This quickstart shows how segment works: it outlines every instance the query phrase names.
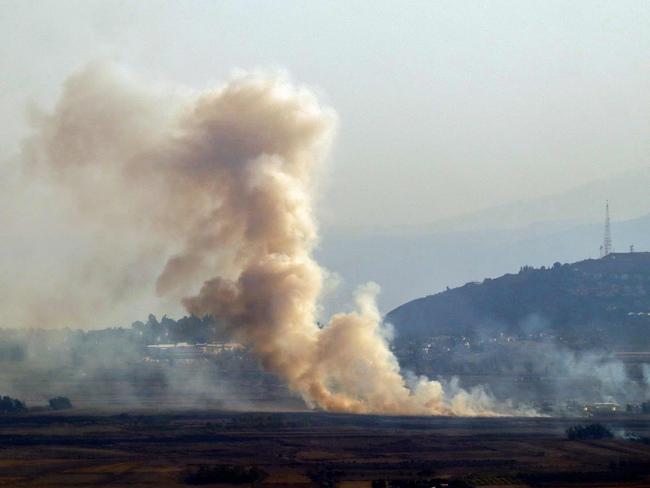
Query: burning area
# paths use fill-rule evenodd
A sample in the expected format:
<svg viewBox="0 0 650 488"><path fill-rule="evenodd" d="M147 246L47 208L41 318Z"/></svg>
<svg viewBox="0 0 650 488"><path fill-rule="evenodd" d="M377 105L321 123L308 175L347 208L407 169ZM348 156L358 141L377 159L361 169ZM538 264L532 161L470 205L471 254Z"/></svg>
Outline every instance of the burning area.
<svg viewBox="0 0 650 488"><path fill-rule="evenodd" d="M507 402L496 402L480 385L467 390L415 375L404 376L390 346L390 331L386 329L374 300L380 288L372 283L359 288L354 311L335 314L321 328L317 325L326 272L312 257L319 235L312 207L336 124L336 113L321 104L309 88L293 85L282 73L238 73L218 88L201 92L151 85L111 65L93 64L69 77L52 112L34 115L33 133L24 144L22 155L24 176L40 185L48 185L51 196L63 202L60 214L70 228L84 229L84 238L65 260L71 264L64 274L51 273L45 282L55 291L53 301L39 300L27 287L16 287L11 298L16 322L30 327L48 317L49 325L80 323L94 312L135 303L154 288L164 305L180 303L192 316L217 318L228 338L248 347L266 370L278 376L310 406L334 412L490 416L533 412L516 410Z"/></svg>

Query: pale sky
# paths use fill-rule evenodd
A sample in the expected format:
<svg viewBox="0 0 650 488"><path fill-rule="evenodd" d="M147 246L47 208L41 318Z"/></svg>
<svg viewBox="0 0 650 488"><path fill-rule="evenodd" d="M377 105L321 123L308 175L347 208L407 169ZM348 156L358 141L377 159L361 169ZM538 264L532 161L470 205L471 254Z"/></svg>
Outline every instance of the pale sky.
<svg viewBox="0 0 650 488"><path fill-rule="evenodd" d="M598 178L650 164L650 3L646 1L494 1L404 2L375 0L362 2L204 1L0 1L0 154L5 158L13 153L24 130L27 104L49 105L57 98L63 80L73 71L94 60L113 60L153 80L203 89L223 80L234 69L287 69L295 82L310 85L339 113L340 126L322 202L321 216L327 224L346 226L417 225L501 203L552 193Z"/></svg>

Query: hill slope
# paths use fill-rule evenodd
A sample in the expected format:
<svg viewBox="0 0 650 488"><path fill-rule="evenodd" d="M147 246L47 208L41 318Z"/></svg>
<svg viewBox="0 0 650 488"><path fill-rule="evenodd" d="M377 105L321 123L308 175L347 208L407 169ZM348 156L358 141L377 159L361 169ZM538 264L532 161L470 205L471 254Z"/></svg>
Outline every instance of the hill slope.
<svg viewBox="0 0 650 488"><path fill-rule="evenodd" d="M614 253L602 259L591 259L571 264L556 263L553 267L536 269L524 266L518 274L507 274L495 279L487 279L482 283L472 283L434 295L414 300L396 308L386 315L386 320L395 327L397 344L445 335L474 337L504 333L515 335L528 335L543 332L559 338L568 345L577 348L615 346L638 349L646 346L650 339L650 253Z"/></svg>
<svg viewBox="0 0 650 488"><path fill-rule="evenodd" d="M572 262L598 255L598 248L602 240L603 222L565 226L559 223L547 222L519 229L498 229L430 234L374 234L332 233L326 234L317 258L329 269L341 272L344 282L340 290L341 304L330 307L336 311L346 307L345 299L350 296L353 287L370 280L379 283L383 289L378 301L384 313L415 297L427 295L474 280L499 276L526 264L535 266L550 265L555 261ZM650 249L650 214L632 220L611 222L615 249L625 250L633 243L638 251Z"/></svg>

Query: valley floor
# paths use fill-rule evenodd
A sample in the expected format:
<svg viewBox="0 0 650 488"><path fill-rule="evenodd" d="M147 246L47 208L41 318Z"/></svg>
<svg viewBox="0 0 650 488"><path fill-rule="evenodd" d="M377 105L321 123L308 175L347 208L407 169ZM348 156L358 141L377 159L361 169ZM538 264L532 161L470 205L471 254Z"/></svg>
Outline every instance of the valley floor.
<svg viewBox="0 0 650 488"><path fill-rule="evenodd" d="M188 486L186 474L201 465L254 465L269 474L255 485L266 488L328 486L370 488L373 480L386 480L384 486L484 486L650 486L650 446L643 439L650 436L650 417L596 418L620 437L610 440L576 442L565 439L564 431L569 425L586 423L586 419L533 418L447 418L360 416L305 412L263 413L239 413L216 411L151 411L110 412L72 410L63 412L0 417L0 486L63 487L99 486L160 487ZM401 480L420 481L424 484L399 485Z"/></svg>

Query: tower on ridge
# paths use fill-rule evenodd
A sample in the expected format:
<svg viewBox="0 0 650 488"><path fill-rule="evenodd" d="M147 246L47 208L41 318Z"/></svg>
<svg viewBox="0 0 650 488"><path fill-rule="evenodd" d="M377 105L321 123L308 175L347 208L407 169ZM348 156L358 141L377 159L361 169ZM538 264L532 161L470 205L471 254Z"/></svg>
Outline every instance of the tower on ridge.
<svg viewBox="0 0 650 488"><path fill-rule="evenodd" d="M611 230L610 221L609 204L606 200L605 216L605 220L604 239L602 248L602 253L603 257L609 255L612 251L612 245Z"/></svg>

